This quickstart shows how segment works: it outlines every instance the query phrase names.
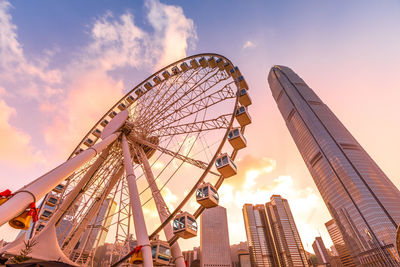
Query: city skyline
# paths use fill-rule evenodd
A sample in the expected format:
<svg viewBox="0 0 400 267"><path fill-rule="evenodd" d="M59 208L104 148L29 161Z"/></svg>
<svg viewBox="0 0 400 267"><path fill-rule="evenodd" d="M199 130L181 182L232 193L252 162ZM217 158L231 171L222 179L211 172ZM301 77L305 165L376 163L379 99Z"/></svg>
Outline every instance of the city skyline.
<svg viewBox="0 0 400 267"><path fill-rule="evenodd" d="M390 1L385 5L356 1L350 4L343 2L324 6L314 1L300 4L286 2L271 4L257 2L253 5L205 2L204 7L197 3L173 3L169 1L148 1L133 3L129 6L122 2L111 5L99 2L94 9L73 1L69 7L63 4L58 8L47 1L37 5L0 2L0 27L7 35L0 47L1 54L8 63L18 65L25 75L12 71L1 61L0 102L2 134L0 160L2 186L15 190L65 160L80 139L109 107L112 102L155 70L175 59L205 51L222 53L238 65L248 81L253 103L249 110L255 123L245 131L249 147L238 155L239 175L227 181L220 190L220 202L228 208L231 243L245 240L241 209L245 202L263 203L273 194L282 194L294 207L292 211L299 227L300 235L308 251L312 250L311 245L319 230L327 246L332 244L324 225L330 216L286 128L270 94L266 79L266 70L275 64L287 64L299 72L321 96L398 187L400 183L400 169L396 161L400 120L396 100L400 97L398 88L399 78L380 68L384 65L391 71L398 69L400 39L391 33L399 24L399 5ZM115 61L127 55L116 52L119 43L101 43L109 41L95 34L98 27L105 27L122 39L129 30L138 29L162 48L156 51L156 56L144 60L133 57L131 61ZM170 40L163 34L169 30L178 34L180 44L174 53L165 48ZM176 206L183 197L185 188L168 193L168 205ZM153 31L158 25L153 22L159 14L172 14L176 16L159 27L153 36ZM11 241L18 233L5 226L0 229L0 238ZM235 23L216 22L222 15L217 12L222 5L231 10L227 16ZM184 250L200 240L198 236L196 240L182 241ZM87 53L89 48L99 48L106 44L106 49L93 54ZM74 9L83 10L72 19L66 15ZM180 32L170 26L179 22L186 31ZM98 106L86 100L93 98L103 105ZM107 52L107 57L96 59L102 52ZM370 27L370 19L376 21L375 27ZM309 10L314 7L318 16ZM151 210L146 210L148 217L152 215ZM237 32L247 32L239 37ZM84 97L77 95L80 89ZM346 9L338 8L346 4ZM85 64L84 68L75 68Z"/></svg>

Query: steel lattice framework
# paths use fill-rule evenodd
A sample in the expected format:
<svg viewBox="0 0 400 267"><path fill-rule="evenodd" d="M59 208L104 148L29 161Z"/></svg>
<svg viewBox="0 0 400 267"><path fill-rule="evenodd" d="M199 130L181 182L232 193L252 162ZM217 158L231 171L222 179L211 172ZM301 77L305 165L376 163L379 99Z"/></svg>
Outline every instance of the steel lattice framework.
<svg viewBox="0 0 400 267"><path fill-rule="evenodd" d="M238 94L242 77L240 73L227 58L216 54L201 54L179 60L155 73L131 90L110 109L105 114L92 128L73 151L67 162L71 161L92 148L97 154L67 177L61 184L60 190L53 190L46 195L40 209L39 220L29 232L32 238L39 235L47 226L46 210L54 217L49 221L54 224L59 245L65 255L74 262L84 265L101 266L96 255L108 239L114 244L107 263L113 263L119 260L136 246L137 222L133 222L133 216L130 179L134 178L138 187L140 200L151 239L160 234L162 230L171 246L173 254L181 253L177 241L178 237L172 234L171 222L178 213L192 205L187 205L198 187L205 181L214 181L215 187L219 188L225 178L216 171L214 164L221 152L229 152L231 159L235 159L238 150L234 149L226 142L229 131L234 127L239 127L242 135L246 126L240 127L235 120L235 113L238 106ZM120 135L100 153L95 147L102 142L103 131L120 112L128 112L128 118L120 130ZM132 174L127 170L123 154L130 154L133 165ZM165 197L169 194L179 199L175 202L170 204ZM198 205L193 214L197 218L204 208ZM48 205L51 197L58 199L54 208ZM176 265L182 266L183 258L174 260ZM130 151L124 149L125 143ZM183 194L182 188L187 189Z"/></svg>

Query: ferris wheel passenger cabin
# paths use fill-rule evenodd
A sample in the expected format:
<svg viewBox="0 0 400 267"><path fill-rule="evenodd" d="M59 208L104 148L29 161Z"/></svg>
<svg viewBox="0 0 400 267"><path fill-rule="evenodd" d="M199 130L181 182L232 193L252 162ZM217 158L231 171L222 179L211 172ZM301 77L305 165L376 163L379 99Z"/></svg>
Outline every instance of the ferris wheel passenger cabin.
<svg viewBox="0 0 400 267"><path fill-rule="evenodd" d="M113 111L111 111L108 115L112 118L114 118L117 114L117 112Z"/></svg>
<svg viewBox="0 0 400 267"><path fill-rule="evenodd" d="M174 75L176 75L180 73L180 71L178 67L176 66L174 66L171 70Z"/></svg>
<svg viewBox="0 0 400 267"><path fill-rule="evenodd" d="M217 169L224 178L227 178L237 174L237 167L228 155L227 153L222 153L224 154L219 155L216 160L216 167Z"/></svg>
<svg viewBox="0 0 400 267"><path fill-rule="evenodd" d="M210 208L218 206L219 200L219 196L217 191L216 188L209 183L205 183L201 185L197 188L196 195L196 201L202 206L206 208Z"/></svg>
<svg viewBox="0 0 400 267"><path fill-rule="evenodd" d="M199 64L196 59L192 59L190 62L191 67L194 69L198 68L199 66Z"/></svg>
<svg viewBox="0 0 400 267"><path fill-rule="evenodd" d="M171 76L169 72L167 70L163 72L162 73L163 78L164 76L164 79L167 79Z"/></svg>
<svg viewBox="0 0 400 267"><path fill-rule="evenodd" d="M224 68L227 74L230 75L231 75L231 70L233 70L233 66L228 62L227 61L224 65Z"/></svg>
<svg viewBox="0 0 400 267"><path fill-rule="evenodd" d="M251 123L251 118L248 112L247 107L243 106L237 107L235 115L236 119L240 125L242 127L247 125Z"/></svg>
<svg viewBox="0 0 400 267"><path fill-rule="evenodd" d="M173 233L178 236L182 238L187 239L196 236L198 227L196 222L195 217L187 212L182 212L177 215L174 219L173 224Z"/></svg>
<svg viewBox="0 0 400 267"><path fill-rule="evenodd" d="M143 89L141 88L139 88L135 90L135 94L139 97L143 95L144 93ZM144 85L144 86L147 90L147 88L151 88L151 84L149 82Z"/></svg>
<svg viewBox="0 0 400 267"><path fill-rule="evenodd" d="M135 99L134 98L132 95L129 95L126 99L127 102L129 103L133 103Z"/></svg>
<svg viewBox="0 0 400 267"><path fill-rule="evenodd" d="M204 68L206 68L208 65L207 60L203 57L202 56L199 60L200 65Z"/></svg>
<svg viewBox="0 0 400 267"><path fill-rule="evenodd" d="M224 70L224 60L222 58L218 58L216 61L216 63L218 67L220 70Z"/></svg>
<svg viewBox="0 0 400 267"><path fill-rule="evenodd" d="M183 71L187 71L189 68L189 67L186 62L183 62L180 66Z"/></svg>
<svg viewBox="0 0 400 267"><path fill-rule="evenodd" d="M126 109L126 105L124 103L121 103L117 106L118 108L119 109L122 111Z"/></svg>
<svg viewBox="0 0 400 267"><path fill-rule="evenodd" d="M153 261L154 265L168 265L170 261L171 257L171 250L169 245L168 242L159 240L157 239L158 240L151 241L151 248Z"/></svg>
<svg viewBox="0 0 400 267"><path fill-rule="evenodd" d="M243 135L240 130L240 128L232 128L228 134L228 140L231 145L235 150L239 150L246 147L247 145L247 141Z"/></svg>
<svg viewBox="0 0 400 267"><path fill-rule="evenodd" d="M161 78L159 76L155 76L153 79L153 82L156 84L160 84L161 82Z"/></svg>
<svg viewBox="0 0 400 267"><path fill-rule="evenodd" d="M53 207L58 203L59 199L59 197L54 195L51 195L46 201L46 205Z"/></svg>
<svg viewBox="0 0 400 267"><path fill-rule="evenodd" d="M94 143L94 141L92 139L88 138L84 141L84 143L87 147L91 147Z"/></svg>
<svg viewBox="0 0 400 267"><path fill-rule="evenodd" d="M208 64L213 70L217 65L217 64L214 58L214 57L211 56L208 60Z"/></svg>
<svg viewBox="0 0 400 267"><path fill-rule="evenodd" d="M246 107L252 104L252 102L247 90L244 88L238 91L238 95L239 99L238 100L241 105Z"/></svg>
<svg viewBox="0 0 400 267"><path fill-rule="evenodd" d="M246 81L245 80L243 76L239 76L236 80L237 80L237 84L238 83L240 88L246 88L244 89L248 90L248 86Z"/></svg>
<svg viewBox="0 0 400 267"><path fill-rule="evenodd" d="M96 128L92 133L93 135L99 138L101 135L101 131L100 130Z"/></svg>

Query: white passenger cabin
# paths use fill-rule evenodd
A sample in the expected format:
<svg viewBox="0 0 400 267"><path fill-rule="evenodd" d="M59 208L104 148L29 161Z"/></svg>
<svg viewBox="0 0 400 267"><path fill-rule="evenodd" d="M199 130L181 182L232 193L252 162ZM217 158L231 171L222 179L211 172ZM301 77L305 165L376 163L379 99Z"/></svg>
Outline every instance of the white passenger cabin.
<svg viewBox="0 0 400 267"><path fill-rule="evenodd" d="M163 72L162 75L164 78L165 79L167 79L171 76L169 72L167 70Z"/></svg>
<svg viewBox="0 0 400 267"><path fill-rule="evenodd" d="M210 57L209 59L208 57L208 64L211 68L215 68L217 65L216 61L215 61L214 57Z"/></svg>
<svg viewBox="0 0 400 267"><path fill-rule="evenodd" d="M217 206L218 206L219 200L219 196L217 191L216 188L209 183L205 183L201 185L197 188L196 195L196 201L202 206L206 208L211 208Z"/></svg>
<svg viewBox="0 0 400 267"><path fill-rule="evenodd" d="M252 102L247 90L243 88L239 90L238 94L239 100L238 98L239 103L243 106L247 106L246 107L252 104Z"/></svg>
<svg viewBox="0 0 400 267"><path fill-rule="evenodd" d="M216 63L220 70L223 70L224 68L224 60L222 58L218 58L216 61Z"/></svg>
<svg viewBox="0 0 400 267"><path fill-rule="evenodd" d="M191 67L195 69L199 67L199 64L196 59L192 59L190 62Z"/></svg>
<svg viewBox="0 0 400 267"><path fill-rule="evenodd" d="M126 100L128 103L133 103L135 99L133 99L135 98L131 95L127 97Z"/></svg>
<svg viewBox="0 0 400 267"><path fill-rule="evenodd" d="M183 62L180 66L182 70L182 71L186 71L190 68L189 67L186 62Z"/></svg>
<svg viewBox="0 0 400 267"><path fill-rule="evenodd" d="M239 85L239 87L243 89L243 88L247 90L248 90L248 86L246 81L245 80L243 76L239 76L237 79L237 81Z"/></svg>
<svg viewBox="0 0 400 267"><path fill-rule="evenodd" d="M164 266L169 264L171 257L171 250L169 245L168 242L159 240L157 239L158 240L151 241L151 246L153 262L154 265L164 265Z"/></svg>
<svg viewBox="0 0 400 267"><path fill-rule="evenodd" d="M117 107L119 107L117 108L121 110L121 111L126 109L126 105L124 103L120 103Z"/></svg>
<svg viewBox="0 0 400 267"><path fill-rule="evenodd" d="M54 206L58 203L59 199L57 196L53 195L51 195L46 201L46 205L53 207Z"/></svg>
<svg viewBox="0 0 400 267"><path fill-rule="evenodd" d="M237 120L241 127L245 126L251 123L251 118L248 112L247 107L243 106L239 106L236 110L235 116Z"/></svg>
<svg viewBox="0 0 400 267"><path fill-rule="evenodd" d="M187 239L193 237L197 235L197 230L198 228L197 223L193 215L192 215L187 212L183 212L176 215L176 216L173 222L173 233L178 236L182 238Z"/></svg>
<svg viewBox="0 0 400 267"><path fill-rule="evenodd" d="M247 146L247 142L245 138L242 134L240 130L240 128L232 128L228 134L228 140L231 145L235 150L239 150L246 147Z"/></svg>
<svg viewBox="0 0 400 267"><path fill-rule="evenodd" d="M207 60L203 57L202 56L199 60L200 65L204 68L206 68L208 65Z"/></svg>
<svg viewBox="0 0 400 267"><path fill-rule="evenodd" d="M237 167L227 154L228 153L224 153L220 155L219 155L216 160L216 167L217 169L224 178L227 178L237 174Z"/></svg>

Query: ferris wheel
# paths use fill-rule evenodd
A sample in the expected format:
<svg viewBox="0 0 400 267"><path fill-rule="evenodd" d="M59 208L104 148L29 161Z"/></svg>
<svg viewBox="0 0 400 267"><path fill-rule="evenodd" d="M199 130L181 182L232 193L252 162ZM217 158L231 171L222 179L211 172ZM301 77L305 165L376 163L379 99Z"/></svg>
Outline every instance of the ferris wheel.
<svg viewBox="0 0 400 267"><path fill-rule="evenodd" d="M141 263L145 266L173 264L184 267L185 263L177 239L196 237L198 228L196 220L205 209L217 206L219 201L218 190L224 180L236 174L237 170L234 160L239 150L246 147L247 142L244 136L245 127L252 122L247 108L251 103L246 82L239 69L223 56L215 54L200 54L177 61L156 72L134 88L122 98L96 123L74 150L66 162L15 192L0 193L0 226L8 222L12 227L26 230L26 236L35 242L30 258L62 261L73 265L98 266L102 264L97 256L107 240L112 243L107 260L108 265L114 264L129 255L129 263ZM24 246L25 235L20 235L16 240L2 249L0 253L11 256L17 254ZM42 197L42 202L38 210L33 204Z"/></svg>

